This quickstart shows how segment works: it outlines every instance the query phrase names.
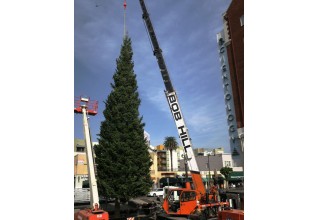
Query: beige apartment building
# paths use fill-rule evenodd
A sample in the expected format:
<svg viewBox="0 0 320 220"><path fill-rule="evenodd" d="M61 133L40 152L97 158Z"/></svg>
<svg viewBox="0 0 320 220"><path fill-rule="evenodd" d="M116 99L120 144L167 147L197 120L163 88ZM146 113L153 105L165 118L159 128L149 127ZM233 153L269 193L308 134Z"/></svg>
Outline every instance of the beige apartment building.
<svg viewBox="0 0 320 220"><path fill-rule="evenodd" d="M88 174L87 161L85 145L85 141L82 139L76 139L75 137L74 142L74 188L83 188L84 184L88 186ZM93 146L94 145L98 144L98 142L92 142Z"/></svg>
<svg viewBox="0 0 320 220"><path fill-rule="evenodd" d="M173 168L171 172L171 164L170 151L167 151L163 145L159 145L155 147L149 145L149 149L150 157L153 163L150 168L150 172L151 178L154 183L153 188L160 187L160 179L163 178L181 176L185 174L185 169L182 155L184 152L183 147L178 147L178 149L173 152ZM219 169L224 166L232 166L234 171L243 172L243 167L234 167L232 162L232 158L230 154L225 154L223 148L216 148L209 152L203 149L195 150L200 154L196 158L201 174L204 179L208 177L209 175L208 158L210 163L210 174L213 175L215 170L218 175L220 175ZM79 139L75 139L74 146L74 176L75 188L82 188L88 180L87 158L86 157L85 144L84 140ZM93 142L93 145L98 144L97 142Z"/></svg>
<svg viewBox="0 0 320 220"><path fill-rule="evenodd" d="M74 174L75 188L82 188L83 186L83 182L87 180L88 180L88 174L87 163L86 154L76 154L74 158Z"/></svg>

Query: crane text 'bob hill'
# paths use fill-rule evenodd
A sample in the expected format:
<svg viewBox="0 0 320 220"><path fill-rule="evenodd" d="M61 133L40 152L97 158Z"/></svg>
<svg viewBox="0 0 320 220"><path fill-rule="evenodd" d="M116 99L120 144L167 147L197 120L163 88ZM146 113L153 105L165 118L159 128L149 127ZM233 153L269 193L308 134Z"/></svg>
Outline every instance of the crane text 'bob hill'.
<svg viewBox="0 0 320 220"><path fill-rule="evenodd" d="M185 124L182 117L180 109L175 93L174 92L169 94L168 93L167 99L168 97L168 104L169 102L171 112L175 120L179 133L180 138L185 149L190 147L190 143L189 136L187 132Z"/></svg>

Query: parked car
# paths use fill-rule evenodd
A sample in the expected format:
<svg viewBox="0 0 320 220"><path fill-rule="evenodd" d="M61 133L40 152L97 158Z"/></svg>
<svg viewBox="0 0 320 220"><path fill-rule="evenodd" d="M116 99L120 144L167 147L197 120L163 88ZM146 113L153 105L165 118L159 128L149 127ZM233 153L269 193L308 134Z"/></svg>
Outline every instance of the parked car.
<svg viewBox="0 0 320 220"><path fill-rule="evenodd" d="M156 197L161 196L162 197L164 193L164 189L162 188L157 188L153 190L148 193L148 196L151 196Z"/></svg>

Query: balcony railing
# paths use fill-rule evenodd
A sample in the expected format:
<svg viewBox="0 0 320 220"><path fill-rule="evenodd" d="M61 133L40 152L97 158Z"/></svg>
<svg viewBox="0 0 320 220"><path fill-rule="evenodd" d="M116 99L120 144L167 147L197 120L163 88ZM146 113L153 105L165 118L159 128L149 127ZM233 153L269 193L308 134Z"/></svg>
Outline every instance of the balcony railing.
<svg viewBox="0 0 320 220"><path fill-rule="evenodd" d="M173 168L173 170L171 171L171 168L163 167L159 167L158 170L159 171L174 172L180 171L179 170L178 168Z"/></svg>

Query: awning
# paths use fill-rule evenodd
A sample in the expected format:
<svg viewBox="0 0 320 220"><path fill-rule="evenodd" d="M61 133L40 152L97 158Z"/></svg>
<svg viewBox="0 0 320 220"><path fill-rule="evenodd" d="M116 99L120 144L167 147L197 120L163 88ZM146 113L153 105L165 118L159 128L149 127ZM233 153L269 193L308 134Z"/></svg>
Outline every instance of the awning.
<svg viewBox="0 0 320 220"><path fill-rule="evenodd" d="M219 174L218 177L219 178L216 180L221 181L225 180L225 178ZM207 177L203 178L202 177L203 182L207 182L208 180L208 174ZM215 179L214 175L213 174L210 180L210 181L214 181Z"/></svg>
<svg viewBox="0 0 320 220"><path fill-rule="evenodd" d="M242 171L236 171L231 173L230 174L228 180L228 181L237 180L243 180L244 176L244 172Z"/></svg>

